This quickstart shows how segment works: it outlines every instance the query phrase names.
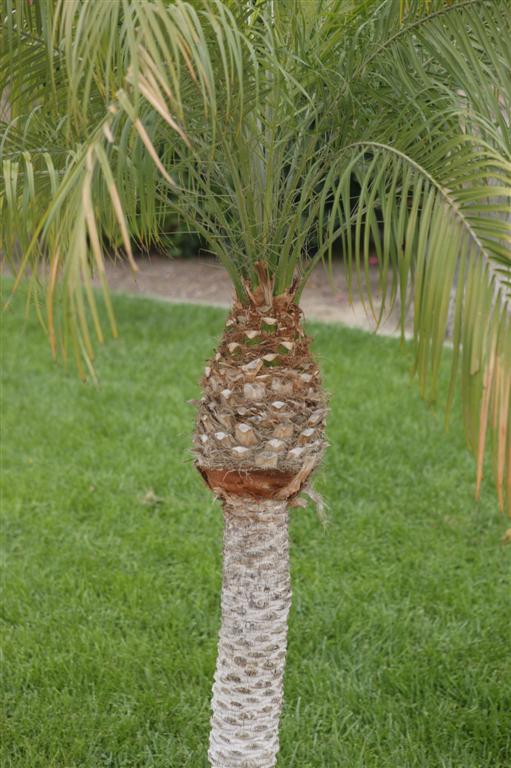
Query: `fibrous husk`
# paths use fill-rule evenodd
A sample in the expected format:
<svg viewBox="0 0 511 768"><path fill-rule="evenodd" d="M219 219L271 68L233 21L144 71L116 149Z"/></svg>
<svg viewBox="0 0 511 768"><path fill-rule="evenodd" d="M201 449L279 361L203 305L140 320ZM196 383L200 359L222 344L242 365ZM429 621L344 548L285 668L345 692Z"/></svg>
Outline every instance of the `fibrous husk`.
<svg viewBox="0 0 511 768"><path fill-rule="evenodd" d="M194 447L196 465L207 482L220 496L224 493L272 498L290 498L298 493L320 461L326 445L324 430L327 407L318 367L310 352L310 339L305 335L302 325L302 313L291 292L273 297L263 270L260 285L254 289L247 287L249 301L246 306L236 300L227 322L219 348L207 366L202 380L203 396L199 402Z"/></svg>

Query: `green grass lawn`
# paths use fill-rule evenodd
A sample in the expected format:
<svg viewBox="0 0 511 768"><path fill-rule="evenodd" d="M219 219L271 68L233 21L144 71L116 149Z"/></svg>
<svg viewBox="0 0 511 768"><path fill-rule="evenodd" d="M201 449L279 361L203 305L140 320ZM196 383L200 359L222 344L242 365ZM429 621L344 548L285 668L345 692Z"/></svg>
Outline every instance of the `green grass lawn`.
<svg viewBox="0 0 511 768"><path fill-rule="evenodd" d="M2 578L3 714L0 764L5 768L206 768L209 704L219 618L222 513L192 467L190 444L194 410L185 401L198 396L197 381L222 329L223 312L120 297L115 302L122 335L98 355L99 388L84 384L51 362L42 331L34 321L24 325L21 305L3 316L2 512L5 553ZM466 451L458 417L446 436L442 412L427 408L409 377L411 356L395 341L333 326L311 327L331 399L328 455L316 485L328 502L329 526L324 529L311 509L291 512L293 598L279 768L508 768L511 763L510 549L499 541L507 523L497 512L496 495L488 479L479 505L474 502L474 462Z"/></svg>

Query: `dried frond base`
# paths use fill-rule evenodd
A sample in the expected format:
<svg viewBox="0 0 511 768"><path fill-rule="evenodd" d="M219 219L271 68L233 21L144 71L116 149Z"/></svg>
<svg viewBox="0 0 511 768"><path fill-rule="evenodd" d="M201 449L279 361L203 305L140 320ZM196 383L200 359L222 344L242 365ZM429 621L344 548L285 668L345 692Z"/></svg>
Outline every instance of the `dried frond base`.
<svg viewBox="0 0 511 768"><path fill-rule="evenodd" d="M310 340L303 331L301 310L295 302L292 292L273 297L267 283L263 282L251 293L248 307L236 301L227 322L219 349L206 368L202 382L203 396L199 404L194 446L197 467L210 487L221 497L223 493L279 499L291 498L299 492L310 474L320 462L326 445L324 427L327 408L318 367L309 350Z"/></svg>

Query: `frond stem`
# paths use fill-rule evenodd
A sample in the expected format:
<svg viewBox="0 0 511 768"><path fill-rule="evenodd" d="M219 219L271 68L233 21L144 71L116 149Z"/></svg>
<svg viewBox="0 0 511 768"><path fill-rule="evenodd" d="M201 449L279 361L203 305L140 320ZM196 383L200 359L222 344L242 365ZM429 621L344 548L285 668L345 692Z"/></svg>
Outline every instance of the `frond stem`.
<svg viewBox="0 0 511 768"><path fill-rule="evenodd" d="M442 185L422 166L410 157L396 148L379 142L364 141L354 143L345 147L343 151L347 151L351 149L366 147L374 147L388 152L395 155L412 167L426 178L437 190L466 230L484 257L486 266L490 279L494 281L496 293L501 293L504 299L506 296L506 286L496 267L493 266L490 256L474 229L461 210L458 204L449 193L447 189ZM506 301L507 311L511 317L511 303Z"/></svg>
<svg viewBox="0 0 511 768"><path fill-rule="evenodd" d="M409 32L413 29L419 27L435 18L439 17L453 11L461 9L481 2L485 3L487 0L465 0L455 5L449 6L441 9L421 18L407 26L403 26L374 51L368 59L364 63L362 69L366 67L372 61L383 51L392 44L395 40Z"/></svg>

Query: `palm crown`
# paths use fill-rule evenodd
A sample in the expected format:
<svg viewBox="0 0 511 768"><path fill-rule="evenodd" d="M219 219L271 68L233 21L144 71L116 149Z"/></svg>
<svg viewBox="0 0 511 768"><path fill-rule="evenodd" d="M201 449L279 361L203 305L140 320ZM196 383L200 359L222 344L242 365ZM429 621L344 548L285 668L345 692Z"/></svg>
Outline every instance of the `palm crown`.
<svg viewBox="0 0 511 768"><path fill-rule="evenodd" d="M159 239L170 211L201 235L228 271L240 301L246 301L247 286L258 284L257 263L264 261L276 295L287 291L296 277L298 295L317 260L332 261L334 245L341 241L351 283L366 293L368 308L379 322L400 295L402 329L407 301L414 299L415 364L422 394L434 398L450 306L454 319L452 369L447 402L450 407L459 373L468 443L477 455L479 486L487 432L491 429L499 503L511 502L511 220L511 141L508 121L511 107L511 15L507 0L349 2L340 0L240 3L235 0L200 2L125 0L116 3L42 2L31 5L19 0L4 5L0 78L0 91L8 95L9 115L1 124L2 185L0 191L3 248L16 267L18 278L30 271L32 292L55 353L73 354L80 369L92 370L93 336L103 340L103 308L115 335L116 331L104 270L105 251L118 253L133 265L132 242L149 245ZM378 303L366 279L371 249L376 250L380 273ZM94 272L102 283L104 300L101 306L90 284ZM46 310L40 310L38 273L45 274Z"/></svg>

